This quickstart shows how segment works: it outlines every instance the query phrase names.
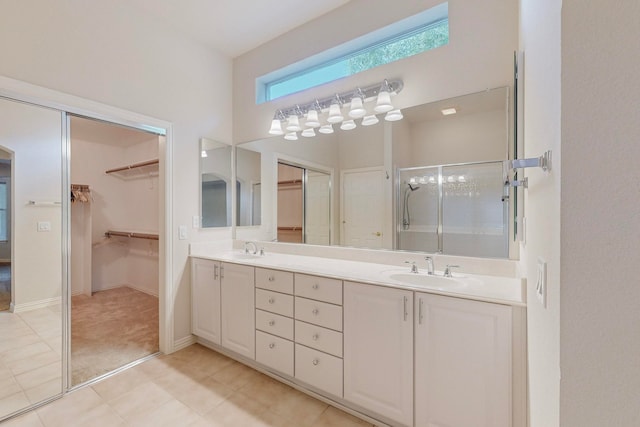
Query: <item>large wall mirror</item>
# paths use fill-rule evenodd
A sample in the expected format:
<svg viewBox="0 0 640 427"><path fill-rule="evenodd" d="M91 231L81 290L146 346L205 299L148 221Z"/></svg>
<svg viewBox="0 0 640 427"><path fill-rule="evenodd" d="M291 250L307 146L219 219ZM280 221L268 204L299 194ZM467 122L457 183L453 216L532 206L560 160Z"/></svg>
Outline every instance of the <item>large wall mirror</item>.
<svg viewBox="0 0 640 427"><path fill-rule="evenodd" d="M260 163L261 227L242 227L247 223L237 222L236 238L332 245L393 250L435 252L456 255L509 258L510 226L510 189L506 184L505 160L509 159L511 140L510 88L502 87L404 109L404 119L396 122L381 121L376 125L291 141L276 137L240 144L237 152L255 152L254 166ZM238 164L238 177L243 168Z"/></svg>
<svg viewBox="0 0 640 427"><path fill-rule="evenodd" d="M230 227L232 223L232 188L231 159L232 147L227 144L201 137L200 143L201 211L201 228L220 227Z"/></svg>

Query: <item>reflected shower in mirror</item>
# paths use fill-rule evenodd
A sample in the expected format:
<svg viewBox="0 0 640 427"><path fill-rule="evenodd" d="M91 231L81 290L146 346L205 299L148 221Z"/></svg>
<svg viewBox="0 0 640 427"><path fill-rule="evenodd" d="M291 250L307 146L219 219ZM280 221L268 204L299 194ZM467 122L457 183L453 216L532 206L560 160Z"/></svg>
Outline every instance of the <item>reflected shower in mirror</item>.
<svg viewBox="0 0 640 427"><path fill-rule="evenodd" d="M205 228L214 227L231 227L231 198L232 194L231 155L231 146L223 143L204 138L200 139L200 166L201 188L201 227Z"/></svg>
<svg viewBox="0 0 640 427"><path fill-rule="evenodd" d="M502 163L509 158L512 135L510 128L510 100L508 87L502 87L403 109L404 120L396 122L380 121L376 124L317 136L312 140L285 141L276 137L240 144L242 148L260 153L262 160L261 180L262 186L262 225L259 230L237 230L236 239L280 240L278 233L280 213L277 162L282 161L299 166L313 165L315 170L332 171L328 184L331 189L327 197L329 243L319 238L314 244L338 244L351 247L435 252L486 257L509 257L508 242L503 244L503 237L509 234L507 215L501 216L503 212L513 212L513 207L509 206L509 189L503 188ZM446 193L453 195L453 184L462 187L463 182L442 183L442 197L447 204L431 204L427 207L417 207L429 195L428 184L402 183L398 171L419 168L464 166L495 161L496 169L494 189L478 198L466 197L446 198ZM478 237L487 234L488 227L499 234L499 249L488 250L476 242ZM441 233L435 239L425 240L419 234L409 236L422 221ZM445 237L441 231L462 229L469 234L459 242ZM474 175L474 171L453 171L476 181L486 178ZM482 219L485 210L499 215L489 220ZM309 234L304 230L302 241L311 244L313 239L303 237ZM441 179L439 174L434 174L434 180ZM463 210L469 218L463 218Z"/></svg>

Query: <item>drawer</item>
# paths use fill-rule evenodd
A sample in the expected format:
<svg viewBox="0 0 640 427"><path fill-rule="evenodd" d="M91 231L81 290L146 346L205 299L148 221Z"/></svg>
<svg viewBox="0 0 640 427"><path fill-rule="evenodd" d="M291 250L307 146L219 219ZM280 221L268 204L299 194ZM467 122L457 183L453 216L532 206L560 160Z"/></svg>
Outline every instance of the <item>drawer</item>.
<svg viewBox="0 0 640 427"><path fill-rule="evenodd" d="M283 293L293 294L293 273L275 270L260 268L255 268L255 287L261 288Z"/></svg>
<svg viewBox="0 0 640 427"><path fill-rule="evenodd" d="M276 292L260 289L256 289L256 308L268 311L273 313L280 314L284 316L293 317L293 296Z"/></svg>
<svg viewBox="0 0 640 427"><path fill-rule="evenodd" d="M326 328L299 321L295 321L295 341L306 346L331 354L338 357L343 357L343 334Z"/></svg>
<svg viewBox="0 0 640 427"><path fill-rule="evenodd" d="M327 302L338 305L342 305L342 297L343 293L341 280L320 277L301 274L295 274L295 295L311 299Z"/></svg>
<svg viewBox="0 0 640 427"><path fill-rule="evenodd" d="M295 318L306 322L325 327L339 331L342 331L343 316L342 313L342 307L335 305L299 297L295 297Z"/></svg>
<svg viewBox="0 0 640 427"><path fill-rule="evenodd" d="M294 375L294 346L293 342L265 333L260 331L256 331L256 361L272 369L290 376Z"/></svg>
<svg viewBox="0 0 640 427"><path fill-rule="evenodd" d="M256 310L256 329L290 340L293 340L294 334L294 322L292 318L286 317L276 314L260 310Z"/></svg>
<svg viewBox="0 0 640 427"><path fill-rule="evenodd" d="M343 397L343 360L341 359L301 345L295 344L295 377L300 380L318 389L339 397Z"/></svg>

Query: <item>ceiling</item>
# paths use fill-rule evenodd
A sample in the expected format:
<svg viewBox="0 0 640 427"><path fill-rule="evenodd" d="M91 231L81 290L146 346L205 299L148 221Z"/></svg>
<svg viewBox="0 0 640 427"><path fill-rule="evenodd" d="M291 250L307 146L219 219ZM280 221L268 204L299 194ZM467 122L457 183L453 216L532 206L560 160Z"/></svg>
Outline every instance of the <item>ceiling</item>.
<svg viewBox="0 0 640 427"><path fill-rule="evenodd" d="M139 12L155 18L168 26L233 58L238 56L305 23L347 3L350 0L325 0L319 1L297 0L280 0L274 1L256 0L127 0L127 7L133 7Z"/></svg>

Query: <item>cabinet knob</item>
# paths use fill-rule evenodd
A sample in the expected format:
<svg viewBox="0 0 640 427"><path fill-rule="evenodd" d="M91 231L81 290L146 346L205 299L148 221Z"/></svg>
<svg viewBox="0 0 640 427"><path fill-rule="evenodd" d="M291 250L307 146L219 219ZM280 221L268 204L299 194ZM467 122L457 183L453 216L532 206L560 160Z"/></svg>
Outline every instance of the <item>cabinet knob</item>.
<svg viewBox="0 0 640 427"><path fill-rule="evenodd" d="M316 358L317 359L313 359L312 363L314 364L312 365L318 365L320 361Z"/></svg>
<svg viewBox="0 0 640 427"><path fill-rule="evenodd" d="M271 320L268 322L269 326L274 326L275 324L275 320Z"/></svg>
<svg viewBox="0 0 640 427"><path fill-rule="evenodd" d="M271 349L275 348L275 343L270 343L269 346L270 350Z"/></svg>
<svg viewBox="0 0 640 427"><path fill-rule="evenodd" d="M318 335L317 333L313 335L312 338L315 342L316 341L319 339L319 333Z"/></svg>
<svg viewBox="0 0 640 427"><path fill-rule="evenodd" d="M312 285L312 289L316 290L319 289L319 285L320 284L316 283Z"/></svg>
<svg viewBox="0 0 640 427"><path fill-rule="evenodd" d="M270 304L274 304L275 303L275 299L272 297L271 296L268 300L268 301Z"/></svg>
<svg viewBox="0 0 640 427"><path fill-rule="evenodd" d="M268 279L269 282L273 282L275 279L275 277L273 276L269 276Z"/></svg>
<svg viewBox="0 0 640 427"><path fill-rule="evenodd" d="M319 310L316 308L315 307L312 311L312 312L314 315L318 315L319 314Z"/></svg>

